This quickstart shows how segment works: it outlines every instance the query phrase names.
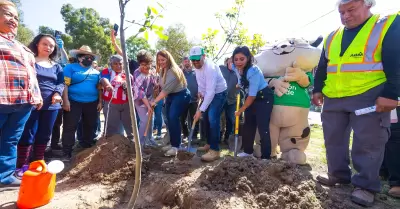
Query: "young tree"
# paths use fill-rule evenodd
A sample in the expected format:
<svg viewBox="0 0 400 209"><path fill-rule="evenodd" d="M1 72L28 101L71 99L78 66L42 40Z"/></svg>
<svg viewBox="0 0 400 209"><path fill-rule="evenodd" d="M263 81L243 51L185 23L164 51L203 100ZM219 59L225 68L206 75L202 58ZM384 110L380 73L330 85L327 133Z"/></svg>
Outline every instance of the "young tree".
<svg viewBox="0 0 400 209"><path fill-rule="evenodd" d="M131 197L128 203L128 208L133 209L140 190L141 178L142 156L140 143L136 118L135 110L133 102L133 92L129 90L128 95L129 107L131 115L130 114L134 135L135 145L135 182ZM141 26L137 34L132 37L135 38L141 33L144 33L146 39L148 39L148 30L155 32L160 38L164 39L168 39L168 36L164 35L161 29L161 27L154 25L155 21L159 18L162 18L162 16L156 9L152 7L148 7L145 15L145 19L144 23L136 23L134 20L130 22ZM127 53L124 28L125 16L125 10L126 4L131 0L119 0L119 4L121 17L120 26L120 35L121 45L123 57L124 67L124 71L129 75L129 69L128 64ZM132 89L132 84L130 79L127 79L127 89ZM158 5L162 8L164 7L161 4Z"/></svg>

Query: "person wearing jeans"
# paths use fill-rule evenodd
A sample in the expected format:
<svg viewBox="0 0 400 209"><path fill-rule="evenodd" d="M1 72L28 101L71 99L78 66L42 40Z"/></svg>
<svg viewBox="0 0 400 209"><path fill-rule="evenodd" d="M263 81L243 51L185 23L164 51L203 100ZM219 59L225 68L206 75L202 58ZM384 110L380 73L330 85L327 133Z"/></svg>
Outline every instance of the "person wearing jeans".
<svg viewBox="0 0 400 209"><path fill-rule="evenodd" d="M219 159L220 155L219 140L220 142L220 119L224 103L225 105L227 94L227 85L219 67L209 59L205 57L204 49L195 45L189 52L192 63L195 68L198 87L199 97L203 99L202 103L195 115L193 120L198 121L202 115L203 118L204 129L207 129L207 144L198 150L209 151L201 157L202 160L210 162Z"/></svg>
<svg viewBox="0 0 400 209"><path fill-rule="evenodd" d="M238 80L237 74L233 71L232 66L232 58L228 58L225 62L225 66L220 66L221 71L227 84L227 98L226 102L223 107L223 110L225 114L225 118L223 118L226 122L226 127L224 135L224 140L226 143L229 137L229 136L233 134L234 127L237 96L239 92L239 88L237 88Z"/></svg>
<svg viewBox="0 0 400 209"><path fill-rule="evenodd" d="M25 124L29 117L34 105L39 110L43 104L38 82L36 78L35 64L35 59L30 49L26 47L15 39L18 28L18 11L15 5L10 1L0 0L0 63L0 128L1 132L0 141L0 190L17 189L21 182L14 175L16 166L17 154L17 144L23 132Z"/></svg>
<svg viewBox="0 0 400 209"><path fill-rule="evenodd" d="M96 128L96 124L98 113L102 108L102 103L101 92L99 88L100 72L92 68L92 62L99 57L91 51L90 47L86 46L82 46L79 50L71 50L70 53L72 57L77 57L78 63L69 64L64 69L64 79L66 84L63 96L63 107L64 111L62 139L63 155L62 160L69 161L72 155L73 147L75 144L75 134L78 127L79 120L82 120L83 124L83 141L80 143L83 148L91 147L94 143Z"/></svg>
<svg viewBox="0 0 400 209"><path fill-rule="evenodd" d="M43 100L43 107L39 110L33 110L25 126L24 131L18 145L18 156L16 168L17 177L21 178L29 163L29 157L31 154L31 150L33 150L32 161L43 160L46 147L50 139L53 127L58 114L58 110L61 109L61 104L62 100L61 96L64 88L63 68L53 60L57 56L56 41L53 36L46 34L40 34L33 39L29 46L32 52L34 52L36 61L35 66L40 89Z"/></svg>
<svg viewBox="0 0 400 209"><path fill-rule="evenodd" d="M191 128L191 124L193 123L193 119L198 107L198 87L195 72L192 66L188 57L184 57L183 62L182 64L184 68L182 69L186 79L191 96L191 100L189 105L188 107L184 112L180 119L183 134L183 138L187 138L189 136L189 132ZM197 138L198 130L199 132L199 123L197 123L194 130L193 135L194 138Z"/></svg>
<svg viewBox="0 0 400 209"><path fill-rule="evenodd" d="M191 96L189 91L187 88L187 83L184 75L182 71L178 66L174 60L172 56L168 51L163 50L158 52L156 57L157 59L157 72L160 72L160 76L162 76L160 83L161 88L162 88L160 93L151 104L153 107L163 99L166 97L165 106L166 110L167 122L167 128L169 133L171 145L164 146L162 150L167 152L164 154L167 156L175 156L181 144L181 128L179 119L189 104Z"/></svg>
<svg viewBox="0 0 400 209"><path fill-rule="evenodd" d="M154 111L154 125L153 130L157 131L156 132L156 137L157 139L161 139L163 122L162 110L163 106L163 100L159 101L157 105L155 106Z"/></svg>
<svg viewBox="0 0 400 209"><path fill-rule="evenodd" d="M261 71L257 66L252 63L254 59L248 47L244 46L238 47L234 50L232 57L234 64L233 68L241 77L240 82L240 86L242 86L246 93L244 105L234 114L239 117L245 111L245 122L243 127L242 142L244 151L238 154L239 157L253 156L253 148L256 131L257 128L259 130L261 145L261 159L266 160L270 159L271 151L271 140L270 136L269 125L274 99L273 91L269 89L267 84Z"/></svg>

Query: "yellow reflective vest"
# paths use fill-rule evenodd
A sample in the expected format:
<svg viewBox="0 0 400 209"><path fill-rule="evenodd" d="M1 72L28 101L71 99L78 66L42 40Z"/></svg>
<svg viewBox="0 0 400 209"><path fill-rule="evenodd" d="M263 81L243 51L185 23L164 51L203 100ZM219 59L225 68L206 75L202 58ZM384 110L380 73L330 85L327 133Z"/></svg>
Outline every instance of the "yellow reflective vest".
<svg viewBox="0 0 400 209"><path fill-rule="evenodd" d="M343 26L330 34L324 41L325 56L328 60L327 77L322 91L324 95L330 98L339 98L358 95L363 93L374 87L378 86L386 81L386 77L383 71L381 52L382 42L388 29L398 14L395 14L382 18L378 15L373 15L361 29L342 56L340 56L343 33L345 29Z"/></svg>

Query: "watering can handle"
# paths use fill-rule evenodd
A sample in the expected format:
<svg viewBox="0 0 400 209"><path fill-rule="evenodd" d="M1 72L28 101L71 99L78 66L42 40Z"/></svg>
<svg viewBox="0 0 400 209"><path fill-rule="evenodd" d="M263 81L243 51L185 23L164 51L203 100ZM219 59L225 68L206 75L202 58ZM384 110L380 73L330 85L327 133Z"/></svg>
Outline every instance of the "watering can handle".
<svg viewBox="0 0 400 209"><path fill-rule="evenodd" d="M47 173L47 164L42 160L37 160L39 161L35 161L31 163L30 162L29 168L24 174L28 175L29 176L37 176L41 174ZM38 168L42 168L42 171L38 170ZM38 172L35 172L36 171Z"/></svg>

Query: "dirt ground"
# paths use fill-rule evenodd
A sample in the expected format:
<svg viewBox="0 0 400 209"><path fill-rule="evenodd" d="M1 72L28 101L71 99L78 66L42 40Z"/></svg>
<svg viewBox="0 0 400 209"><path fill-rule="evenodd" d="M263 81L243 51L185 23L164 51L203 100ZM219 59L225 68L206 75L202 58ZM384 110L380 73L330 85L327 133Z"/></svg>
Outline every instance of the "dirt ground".
<svg viewBox="0 0 400 209"><path fill-rule="evenodd" d="M164 157L162 152L157 149L144 150L142 174L142 184L135 208L152 209L160 208L165 209L197 209L204 208L227 209L268 208L280 209L313 208L363 208L351 203L349 198L352 188L351 186L340 186L333 188L324 187L316 183L314 175L325 172L325 165L320 163L319 155L315 155L315 149L311 146L314 156L310 153L309 158L310 165L304 166L291 165L279 160L274 160L268 163L250 158L234 158L230 156L226 156L213 163L202 163L198 154L192 160L182 161L175 158ZM97 209L126 208L133 188L134 172L134 145L123 137L116 136L100 140L95 147L83 151L76 155L72 163L66 171L58 176L55 199L41 209L69 209L73 208L82 209ZM0 209L13 209L18 195L18 191L7 191L0 194ZM383 194L377 194L375 208L400 208L399 202Z"/></svg>

